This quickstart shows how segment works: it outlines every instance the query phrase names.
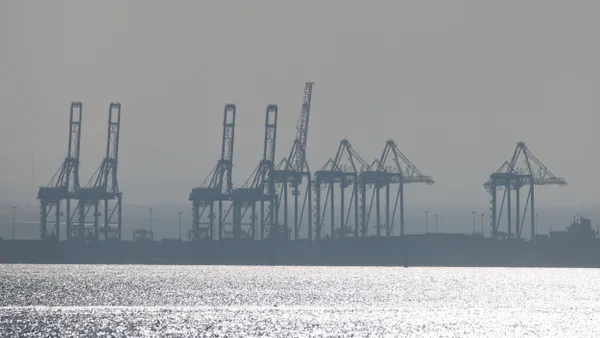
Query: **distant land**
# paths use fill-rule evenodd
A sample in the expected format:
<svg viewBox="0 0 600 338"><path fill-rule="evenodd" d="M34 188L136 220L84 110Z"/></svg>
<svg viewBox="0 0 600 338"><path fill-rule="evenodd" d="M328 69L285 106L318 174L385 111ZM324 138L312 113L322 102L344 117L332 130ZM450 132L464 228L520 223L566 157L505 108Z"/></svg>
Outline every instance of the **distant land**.
<svg viewBox="0 0 600 338"><path fill-rule="evenodd" d="M439 214L439 233L472 233L473 228L472 211L476 211L475 220L475 231L481 233L481 214L484 213L484 235L489 236L490 206L457 207L453 206L406 206L406 234L425 233L425 211L429 210L427 232L436 232L436 214ZM170 204L141 205L129 204L124 205L123 226L123 238L131 241L133 230L140 228L149 228L150 218L149 207L152 207L152 217L153 229L156 239L171 238L178 238L178 212L182 211L182 237L187 240L187 231L191 226L191 204ZM559 207L538 207L536 210L539 215L537 234L547 234L549 230L557 230L564 229L578 213L591 220L594 228L600 225L600 206L592 207L563 206ZM17 205L16 214L17 225L16 234L16 239L39 239L39 204ZM12 205L0 202L0 237L12 238ZM301 237L306 237L307 227L304 223L301 233ZM396 217L394 234L398 234L399 222ZM528 234L529 222L526 220L524 233ZM505 223L500 226L501 230L506 227ZM370 233L374 233L374 229L369 229ZM503 223L507 216L503 215Z"/></svg>

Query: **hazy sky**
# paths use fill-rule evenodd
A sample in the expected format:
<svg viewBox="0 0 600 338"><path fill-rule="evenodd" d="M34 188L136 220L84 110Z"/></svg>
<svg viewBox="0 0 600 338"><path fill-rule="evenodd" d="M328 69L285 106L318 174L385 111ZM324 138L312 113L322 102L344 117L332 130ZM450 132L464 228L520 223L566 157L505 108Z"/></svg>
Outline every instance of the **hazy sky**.
<svg viewBox="0 0 600 338"><path fill-rule="evenodd" d="M408 158L437 181L435 186L412 186L407 189L407 204L485 205L490 200L481 183L510 156L517 142L523 140L552 171L568 180L569 187L539 187L536 205L596 205L600 202L598 116L600 87L599 1L243 1L81 1L30 1L4 0L0 2L0 38L2 55L0 65L0 162L0 201L22 203L34 200L38 185L46 185L66 154L69 104L74 99L84 103L81 167L82 185L101 163L105 145L107 109L110 101L120 101L123 107L121 135L120 182L127 203L185 202L191 187L199 184L218 160L223 104L233 102L238 108L234 165L235 182L240 185L255 167L262 152L264 109L270 102L280 106L277 159L288 153L294 136L304 81L315 81L308 145L309 164L315 170L333 156L341 138L348 138L359 153L369 161L379 156L387 138L394 139Z"/></svg>

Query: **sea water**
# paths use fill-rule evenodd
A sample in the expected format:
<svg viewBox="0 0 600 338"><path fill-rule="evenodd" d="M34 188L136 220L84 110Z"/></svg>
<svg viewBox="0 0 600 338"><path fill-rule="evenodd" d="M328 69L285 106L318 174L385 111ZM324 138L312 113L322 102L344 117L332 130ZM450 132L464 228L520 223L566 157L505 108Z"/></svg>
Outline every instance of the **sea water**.
<svg viewBox="0 0 600 338"><path fill-rule="evenodd" d="M590 269L361 267L296 267L89 265L0 265L0 337L7 337L259 337L495 337L600 337L600 270Z"/></svg>

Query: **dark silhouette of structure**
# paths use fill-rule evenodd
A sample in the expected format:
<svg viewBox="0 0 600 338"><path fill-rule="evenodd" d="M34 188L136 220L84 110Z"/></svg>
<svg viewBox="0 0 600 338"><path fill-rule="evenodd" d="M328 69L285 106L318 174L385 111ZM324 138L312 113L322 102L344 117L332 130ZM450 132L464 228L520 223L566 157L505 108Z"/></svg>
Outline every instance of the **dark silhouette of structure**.
<svg viewBox="0 0 600 338"><path fill-rule="evenodd" d="M106 151L105 157L94 174L84 187L78 188L73 197L78 200L76 210L69 216L72 227L68 227L67 239L75 239L80 242L86 241L111 240L120 240L122 231L122 194L119 189L117 171L118 165L119 143L121 112L121 103L114 102L109 105ZM100 228L100 218L104 214L103 226ZM91 210L93 210L91 223L88 219ZM111 207L111 201L117 202ZM101 205L104 211L100 210Z"/></svg>
<svg viewBox="0 0 600 338"><path fill-rule="evenodd" d="M368 234L368 229L370 221L372 208L375 201L376 206L376 210L380 210L380 197L378 193L379 189L389 184L390 177L382 168L380 165L379 159L375 159L367 168L361 171L358 178L359 184L359 215L361 227L361 236L365 238ZM376 230L379 235L380 232L380 225L378 225ZM379 218L377 220L377 224L381 223ZM367 208L367 200L369 200L369 204ZM377 213L376 218L381 216ZM371 197L369 199L369 192Z"/></svg>
<svg viewBox="0 0 600 338"><path fill-rule="evenodd" d="M293 208L293 229L294 239L298 239L301 224L306 210L307 212L308 228L308 238L312 238L312 205L311 201L312 189L312 182L310 170L306 157L306 151L310 113L312 98L313 82L306 82L305 85L300 115L297 124L297 133L291 150L288 156L281 161L273 171L273 179L277 188L280 192L276 202L274 214L275 218L273 230L285 232L277 234L271 233L270 236L289 237L285 234L290 231L289 222L289 205L288 201L289 195L288 186L292 186ZM283 203L283 225L279 221L280 209ZM300 195L302 195L302 206L300 206ZM303 185L305 189L301 189Z"/></svg>
<svg viewBox="0 0 600 338"><path fill-rule="evenodd" d="M381 229L385 229L385 236L391 236L393 231L395 217L399 207L400 221L400 236L404 236L404 184L421 183L433 184L434 181L431 176L423 175L417 168L398 148L396 144L393 140L388 140L379 159L374 161L367 169L360 174L361 212L361 220L363 231L363 236L366 235L374 203L374 208L376 221L375 228L377 237L381 237ZM385 223L382 223L381 206L381 189L385 187L384 208ZM397 185L397 192L394 200L390 198L392 185ZM368 193L367 188L369 185L373 188L370 197L369 205L367 206Z"/></svg>
<svg viewBox="0 0 600 338"><path fill-rule="evenodd" d="M567 182L563 178L555 176L545 165L540 162L526 146L524 142L519 142L510 161L506 161L497 171L491 174L489 180L484 183L484 187L491 195L491 229L492 237L498 239L508 238L509 239L521 239L528 208L529 207L530 220L531 224L531 240L535 239L535 210L534 187L537 185L553 185L566 186ZM499 229L503 209L506 201L506 208L507 232L503 233ZM528 188L528 194L525 200L524 212L521 215L521 199L520 190L525 187ZM515 214L516 226L514 233L512 227L512 190L515 194L515 206L516 210ZM502 199L499 210L498 209L498 192L502 192Z"/></svg>
<svg viewBox="0 0 600 338"><path fill-rule="evenodd" d="M574 242L591 241L595 240L598 233L598 229L594 230L592 226L591 220L586 218L579 214L577 214L573 221L565 230L561 231L549 231L549 238L553 240L570 241Z"/></svg>
<svg viewBox="0 0 600 338"><path fill-rule="evenodd" d="M405 218L404 211L404 184L425 183L430 185L435 183L431 176L423 175L417 168L399 149L393 140L388 140L378 164L379 164L379 170L385 171L389 176L389 182L386 186L386 235L390 236L392 233L396 212L398 207L400 208L400 236L404 235ZM394 202L390 205L390 187L392 184L397 185L398 189ZM391 219L389 215L389 207L393 205L393 209Z"/></svg>
<svg viewBox="0 0 600 338"><path fill-rule="evenodd" d="M218 230L216 234L218 239L223 239L225 229L224 225L223 204L226 201L231 201L233 187L232 178L233 159L235 128L236 106L233 104L226 104L223 115L223 130L221 146L221 156L216 165L209 175L199 187L193 188L188 198L192 203L193 214L192 225L189 235L190 240L195 241L202 239L215 239L214 208L216 202L218 205L218 211L217 222Z"/></svg>
<svg viewBox="0 0 600 338"><path fill-rule="evenodd" d="M275 227L274 219L275 203L277 198L274 181L272 178L272 172L274 168L278 111L277 105L268 105L265 115L265 126L263 152L263 156L258 165L241 188L233 189L232 194L232 204L229 210L233 210L233 239L239 239L244 238L257 239L257 227L260 231L259 236L261 240L267 235L280 233ZM257 216L256 208L257 202L259 205L259 216ZM245 218L250 209L249 219ZM256 223L257 217L259 222L258 227Z"/></svg>
<svg viewBox="0 0 600 338"><path fill-rule="evenodd" d="M473 235L438 233L436 216L436 233L406 235L404 229L404 185L417 183L434 184L433 177L421 173L392 140L387 140L380 156L370 163L365 162L346 138L341 141L335 155L311 176L306 155L313 82L306 82L294 143L288 155L275 165L277 137L278 106L269 104L266 109L263 154L259 164L241 187L234 189L232 181L236 109L234 104L225 104L220 159L201 185L192 189L189 195L193 210L192 227L188 234L190 243L183 243L180 239L155 241L152 229L152 208L150 208L150 229L134 230L133 241L122 240L122 197L117 176L121 107L119 103L110 103L106 154L102 163L84 187L80 186L79 175L82 103L71 102L67 157L48 185L39 188L41 241L0 240L0 262L146 263L165 262L207 264L401 265L410 259L412 265L479 266L600 266L597 256L600 245L590 220L580 217L564 231L554 231L548 236L535 235L534 187L538 185L567 185L566 180L556 176L533 155L523 142L518 143L511 159L490 176L484 186L491 195L491 237L475 235L475 212L473 212ZM528 211L531 222L531 242L524 242L522 233ZM65 216L67 242L60 242L61 216ZM500 231L501 217L506 209L506 232ZM375 234L369 234L370 216L374 216ZM308 225L306 238L299 233L305 221ZM527 198L521 199L522 187L528 190ZM498 192L504 194L498 207ZM398 217L399 235L394 232ZM71 208L74 201L78 202L75 210Z"/></svg>
<svg viewBox="0 0 600 338"><path fill-rule="evenodd" d="M232 180L233 168L236 109L234 104L225 104L220 157L216 165L200 186L193 188L189 196L193 211L192 227L188 234L190 241L221 240L225 243L235 242L242 247L253 241L272 239L285 240L305 238L319 242L326 238L334 240L329 245L342 247L349 241L365 243L374 248L377 242L396 240L406 246L404 205L405 201L404 185L419 183L434 184L433 177L423 174L401 151L393 140L387 140L381 155L369 164L355 150L347 138L341 141L334 156L312 175L307 160L307 142L314 82L306 82L293 145L288 155L275 165L277 137L278 107L272 104L266 108L263 154L259 164L241 187L234 189ZM68 153L61 167L46 187L40 187L38 193L41 208L40 223L40 235L42 239L60 240L61 217L66 214L65 220L67 240L79 243L106 241L122 242L122 195L118 181L118 162L121 104L111 103L109 109L106 155L101 164L85 186L80 186L79 172L82 108L81 102L71 102ZM510 160L490 176L484 187L492 195L491 226L492 240L507 239L523 240L522 233L528 213L531 221L531 240L535 239L535 222L534 189L536 185L567 185L566 180L556 176L533 155L523 142L519 142ZM309 250L311 243L306 248L300 243L280 246L276 240L264 250ZM152 234L152 217L149 232L135 232L138 242ZM500 231L502 215L506 209L506 232ZM196 246L211 251L224 243ZM374 220L374 234L368 233L372 215ZM586 227L580 232L591 238L592 231ZM299 234L303 225L307 225L307 236ZM528 188L527 197L522 199L521 188ZM498 191L503 193L502 203L498 203ZM447 237L436 233L436 241ZM400 233L393 233L398 222ZM327 244L318 244L321 249ZM72 209L74 200L78 204ZM473 212L473 230L475 221ZM572 226L576 230L582 227Z"/></svg>
<svg viewBox="0 0 600 338"><path fill-rule="evenodd" d="M316 240L319 240L325 237L323 234L327 209L329 206L330 226L329 236L333 239L343 237L353 233L354 237L359 237L359 174L369 166L358 154L347 139L342 139L335 156L329 159L323 167L314 173L315 207ZM347 206L345 199L346 188L351 186L351 195ZM335 197L337 189L339 192L339 208L336 208ZM353 216L354 228L349 227L350 215L353 211ZM324 183L326 190L324 200L321 196L321 190ZM336 227L336 209L339 209L339 221Z"/></svg>
<svg viewBox="0 0 600 338"><path fill-rule="evenodd" d="M66 220L67 234L69 234L71 226L70 218L71 202L79 188L79 166L82 114L83 109L81 102L75 101L71 103L70 111L69 130L68 147L67 156L59 169L46 187L40 187L38 193L37 197L40 202L40 236L43 241L49 239L58 241L60 237L61 216L63 216L63 212L60 208L64 200L66 203ZM48 232L48 220L53 210L55 218L52 228Z"/></svg>

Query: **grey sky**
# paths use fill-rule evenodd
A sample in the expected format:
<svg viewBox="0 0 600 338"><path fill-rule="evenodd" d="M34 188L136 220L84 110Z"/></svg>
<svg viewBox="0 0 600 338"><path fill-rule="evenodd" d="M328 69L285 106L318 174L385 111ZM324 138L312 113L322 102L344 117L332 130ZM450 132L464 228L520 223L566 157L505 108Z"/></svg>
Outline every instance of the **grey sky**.
<svg viewBox="0 0 600 338"><path fill-rule="evenodd" d="M278 159L288 152L292 142L304 81L316 81L307 152L312 169L320 167L335 151L340 138L348 138L360 154L369 161L379 155L387 138L393 138L421 171L434 177L436 186L410 186L407 192L407 204L485 205L489 198L481 186L491 171L497 169L521 140L557 174L567 178L568 188L542 187L536 196L538 205L598 205L598 116L600 87L598 1L197 1L27 1L7 0L0 2L0 40L2 47L0 86L1 117L0 132L0 201L21 203L34 200L37 186L46 184L66 154L68 107L72 100L84 101L81 168L84 183L100 164L105 147L107 107L112 100L123 104L120 171L121 187L128 203L185 202L190 188L202 181L218 158L223 104L233 102L238 108L234 168L235 183L241 184L257 164L262 150L263 116L267 103L279 104ZM31 163L35 151L35 182L32 182Z"/></svg>

